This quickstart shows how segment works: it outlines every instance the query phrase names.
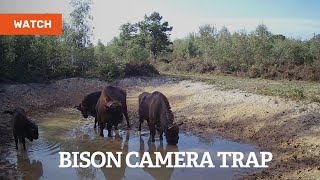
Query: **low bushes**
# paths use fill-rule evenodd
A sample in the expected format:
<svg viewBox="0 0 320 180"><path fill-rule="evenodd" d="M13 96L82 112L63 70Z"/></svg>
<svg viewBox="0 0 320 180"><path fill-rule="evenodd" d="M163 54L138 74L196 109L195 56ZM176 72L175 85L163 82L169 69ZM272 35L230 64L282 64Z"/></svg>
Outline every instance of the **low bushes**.
<svg viewBox="0 0 320 180"><path fill-rule="evenodd" d="M194 58L186 59L179 58L171 61L169 63L161 61L154 63L157 68L158 69L163 72L172 72L195 73L202 73L229 74L240 77L261 78L269 79L273 80L280 79L297 80L301 80L320 81L320 63L314 63L310 65L305 64L297 66L292 64L280 65L275 64L271 65L255 64L250 67L242 68L237 68L237 70L232 70L232 68L223 68L215 66L213 63L199 59Z"/></svg>
<svg viewBox="0 0 320 180"><path fill-rule="evenodd" d="M103 79L110 81L119 78L134 76L148 76L159 75L159 73L153 65L147 62L143 63L138 63L134 62L126 63L108 62L100 67L99 74L99 76Z"/></svg>
<svg viewBox="0 0 320 180"><path fill-rule="evenodd" d="M124 77L135 76L146 76L159 75L159 73L153 65L148 63L129 63L125 65L124 72Z"/></svg>

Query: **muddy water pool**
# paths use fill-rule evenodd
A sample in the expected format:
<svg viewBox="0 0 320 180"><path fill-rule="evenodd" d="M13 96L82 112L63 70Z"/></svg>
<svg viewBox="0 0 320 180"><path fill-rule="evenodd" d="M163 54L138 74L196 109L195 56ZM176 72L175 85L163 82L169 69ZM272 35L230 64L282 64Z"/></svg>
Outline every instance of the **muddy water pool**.
<svg viewBox="0 0 320 180"><path fill-rule="evenodd" d="M163 142L156 138L156 142L152 143L149 140L149 131L145 130L140 134L134 126L129 130L120 127L118 131L113 131L113 138L99 136L99 132L93 128L93 119L86 120L81 117L79 112L73 109L61 109L51 113L43 114L36 118L39 129L39 139L26 144L27 149L25 152L20 145L16 151L13 144L11 154L6 158L11 162L16 164L18 171L22 173L23 179L109 179L113 180L122 179L159 179L163 180L168 179L233 179L241 175L252 172L256 169L248 168L220 168L221 158L216 157L217 152L242 152L247 156L248 152L257 152L256 148L250 145L230 141L217 137L213 137L205 141L201 138L190 133L181 133L179 142L177 146L169 146L164 139ZM164 167L158 168L130 168L126 166L125 159L125 154L133 151L141 153L149 151L151 154L156 151L165 156L166 152L198 152L200 159L204 152L209 152L212 156L215 168L168 168ZM88 168L59 168L60 158L59 152L63 151L72 152L77 151L81 152L86 151L93 152L97 151L106 152L123 152L121 163L121 168L95 168L91 166ZM132 157L131 161L138 162L140 158ZM227 159L228 164L231 164L231 159ZM95 160L99 163L99 159Z"/></svg>

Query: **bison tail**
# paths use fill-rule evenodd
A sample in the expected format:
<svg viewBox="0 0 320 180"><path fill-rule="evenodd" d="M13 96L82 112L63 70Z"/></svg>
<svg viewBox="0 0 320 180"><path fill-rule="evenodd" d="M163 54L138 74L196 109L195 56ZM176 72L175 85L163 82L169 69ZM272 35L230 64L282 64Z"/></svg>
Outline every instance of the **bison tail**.
<svg viewBox="0 0 320 180"><path fill-rule="evenodd" d="M9 114L11 115L15 112L12 111L7 110L2 113L4 114Z"/></svg>

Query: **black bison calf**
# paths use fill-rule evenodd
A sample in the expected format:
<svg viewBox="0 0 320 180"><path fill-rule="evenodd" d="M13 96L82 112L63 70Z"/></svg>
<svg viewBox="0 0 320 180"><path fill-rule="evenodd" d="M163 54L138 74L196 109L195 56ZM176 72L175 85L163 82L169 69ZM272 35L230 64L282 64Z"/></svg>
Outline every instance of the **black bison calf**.
<svg viewBox="0 0 320 180"><path fill-rule="evenodd" d="M144 92L139 95L139 120L140 122L139 127L139 131L141 131L141 125L145 119L147 120L149 127L151 136L151 140L154 142L155 133L155 129L157 129L160 135L160 140L164 139L163 138L162 134L165 133L166 139L168 144L173 145L177 145L179 138L179 126L183 124L176 124L174 121L174 116L171 110L171 108L167 99L162 93L156 91L151 94L151 93Z"/></svg>
<svg viewBox="0 0 320 180"><path fill-rule="evenodd" d="M90 94L84 97L81 103L80 104L75 106L80 112L81 110L82 115L84 118L88 118L89 115L95 117L94 128L96 128L97 120L96 116L96 112L95 108L101 94L101 91L99 91Z"/></svg>
<svg viewBox="0 0 320 180"><path fill-rule="evenodd" d="M27 138L31 141L35 140L33 139L38 139L39 136L38 131L38 126L27 117L25 112L23 108L18 107L13 111L5 111L2 113L7 114L12 114L13 132L16 148L17 150L18 148L18 139L20 143L24 143L23 144L24 151L26 149L25 144L25 138Z"/></svg>
<svg viewBox="0 0 320 180"><path fill-rule="evenodd" d="M99 123L100 129L100 136L104 137L103 133L103 129L104 129L106 124L107 124L108 136L111 137L111 132L112 126L115 126L116 131L119 123L121 123L123 118L123 114L125 115L127 122L127 126L130 127L127 111L126 98L126 92L120 88L112 86L106 86L103 90L98 101L96 105L96 109L97 119Z"/></svg>

